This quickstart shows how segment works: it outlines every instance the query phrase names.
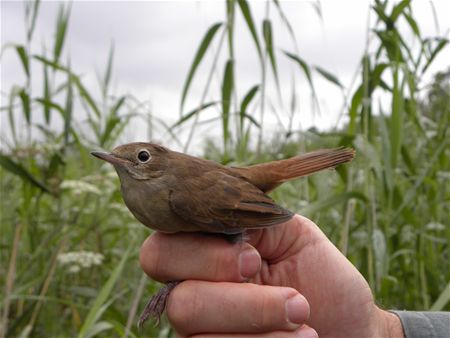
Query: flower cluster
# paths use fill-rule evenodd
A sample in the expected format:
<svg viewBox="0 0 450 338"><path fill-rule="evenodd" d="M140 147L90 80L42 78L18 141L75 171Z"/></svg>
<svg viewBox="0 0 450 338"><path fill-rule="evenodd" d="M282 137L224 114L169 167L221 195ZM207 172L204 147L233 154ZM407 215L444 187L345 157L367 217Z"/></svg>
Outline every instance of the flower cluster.
<svg viewBox="0 0 450 338"><path fill-rule="evenodd" d="M79 272L83 268L89 268L95 265L101 265L105 257L102 254L88 251L77 251L64 253L58 255L57 259L60 265L68 266L68 273L75 273Z"/></svg>

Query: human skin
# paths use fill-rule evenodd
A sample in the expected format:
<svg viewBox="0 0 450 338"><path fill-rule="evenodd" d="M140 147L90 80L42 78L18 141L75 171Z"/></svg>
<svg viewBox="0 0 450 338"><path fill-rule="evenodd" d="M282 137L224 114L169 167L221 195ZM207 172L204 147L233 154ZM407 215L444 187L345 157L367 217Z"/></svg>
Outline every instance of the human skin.
<svg viewBox="0 0 450 338"><path fill-rule="evenodd" d="M171 293L167 306L167 316L179 337L318 337L404 337L400 321L397 316L376 306L368 284L359 272L311 220L297 215L288 222L269 228L248 231L247 242L232 244L217 236L190 233L164 234L157 232L148 237L141 248L140 259L143 270L152 278L161 282L183 280Z"/></svg>

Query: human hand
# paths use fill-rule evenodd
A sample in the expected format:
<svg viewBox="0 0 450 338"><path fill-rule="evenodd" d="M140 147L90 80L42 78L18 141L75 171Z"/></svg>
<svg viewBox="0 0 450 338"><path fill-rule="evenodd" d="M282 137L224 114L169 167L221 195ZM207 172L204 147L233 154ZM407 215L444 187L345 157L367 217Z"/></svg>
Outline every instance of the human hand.
<svg viewBox="0 0 450 338"><path fill-rule="evenodd" d="M215 236L183 233L169 235L154 233L144 243L141 250L141 266L148 275L159 281L186 280L174 289L170 296L167 308L169 321L181 337L265 337L297 337L316 336L313 327L320 336L390 337L403 335L400 322L396 315L381 310L375 304L368 284L352 264L345 258L312 221L300 216L296 216L288 222L274 227L248 231L248 243L231 244ZM293 300L289 306L287 300Z"/></svg>

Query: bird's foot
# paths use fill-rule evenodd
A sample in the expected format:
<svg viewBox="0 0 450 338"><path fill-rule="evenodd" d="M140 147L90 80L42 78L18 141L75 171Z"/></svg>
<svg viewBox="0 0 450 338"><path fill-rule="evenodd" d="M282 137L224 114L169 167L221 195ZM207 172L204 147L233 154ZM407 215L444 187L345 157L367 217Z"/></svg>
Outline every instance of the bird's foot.
<svg viewBox="0 0 450 338"><path fill-rule="evenodd" d="M138 328L141 328L147 319L151 317L156 320L156 325L159 325L160 319L166 307L167 302L171 291L181 282L178 281L174 281L170 282L167 282L165 286L161 289L154 295L153 295L147 303L139 319L138 324Z"/></svg>

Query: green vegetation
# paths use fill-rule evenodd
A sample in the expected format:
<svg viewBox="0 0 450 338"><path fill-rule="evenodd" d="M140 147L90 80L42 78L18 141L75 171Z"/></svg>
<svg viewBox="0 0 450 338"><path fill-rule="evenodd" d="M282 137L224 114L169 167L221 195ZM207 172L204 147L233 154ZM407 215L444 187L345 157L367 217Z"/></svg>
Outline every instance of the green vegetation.
<svg viewBox="0 0 450 338"><path fill-rule="evenodd" d="M221 142L205 141L205 156L225 163L244 164L264 161L322 147L349 146L356 148L358 157L352 164L338 169L337 174L323 173L282 186L272 194L280 204L312 218L368 279L379 304L387 308L450 310L450 136L450 68L435 75L433 83L423 83L423 78L436 57L449 42L445 37L423 38L408 1L397 2L375 1L372 12L377 18L361 60L359 74L353 88L344 88L338 78L324 69L310 64L301 57L295 44L295 35L278 1L267 2L267 15L263 22L254 22L250 4L243 0L227 0L225 21L212 25L200 41L181 94L179 121L171 127L162 119L156 120L175 137L180 128L190 128L185 150L195 136L200 113L213 106L220 111L219 117L208 122L221 125ZM1 113L8 115L8 138L2 133L3 148L0 157L1 198L0 249L0 325L5 336L136 336L171 336L170 329L164 324L159 329L147 324L142 334L135 327L136 319L147 298L159 286L143 276L138 263L139 246L150 231L133 219L121 200L117 178L111 168L90 157L89 150L112 147L132 119L142 117L140 101L128 96L113 96L110 91L114 50L110 51L106 68L100 83L100 96L91 93L70 63L61 58L67 36L71 5L62 5L56 20L55 37L51 55L34 53L30 48L40 2L25 3L27 37L25 42L3 47L3 53L15 53L20 60L26 80L12 88ZM318 102L314 80L319 75L342 90L348 103L343 109L344 127L324 132L295 130L293 123L271 135L264 123L267 114L275 114L268 103L279 99L269 97L267 88L269 83L277 88L276 96L281 96L278 71L279 58L289 59L298 71L296 77L308 84L317 109ZM235 87L240 78L235 68L236 15L242 15L245 25L238 28L251 34L260 68L255 84L240 98ZM186 99L199 67L213 43L217 43L207 83L197 107L186 112ZM270 18L279 14L293 42L292 51L278 51ZM211 81L214 71L223 75L219 93L212 93ZM37 77L43 80L41 93L32 92L31 81ZM82 121L74 118L74 105L83 107L86 118ZM31 63L41 65L43 74L32 74ZM291 121L296 111L294 86L291 108ZM62 121L61 128L51 128L53 118ZM403 30L413 32L414 40L404 38ZM227 55L224 64L219 63L218 55ZM206 103L207 96L217 98Z"/></svg>

